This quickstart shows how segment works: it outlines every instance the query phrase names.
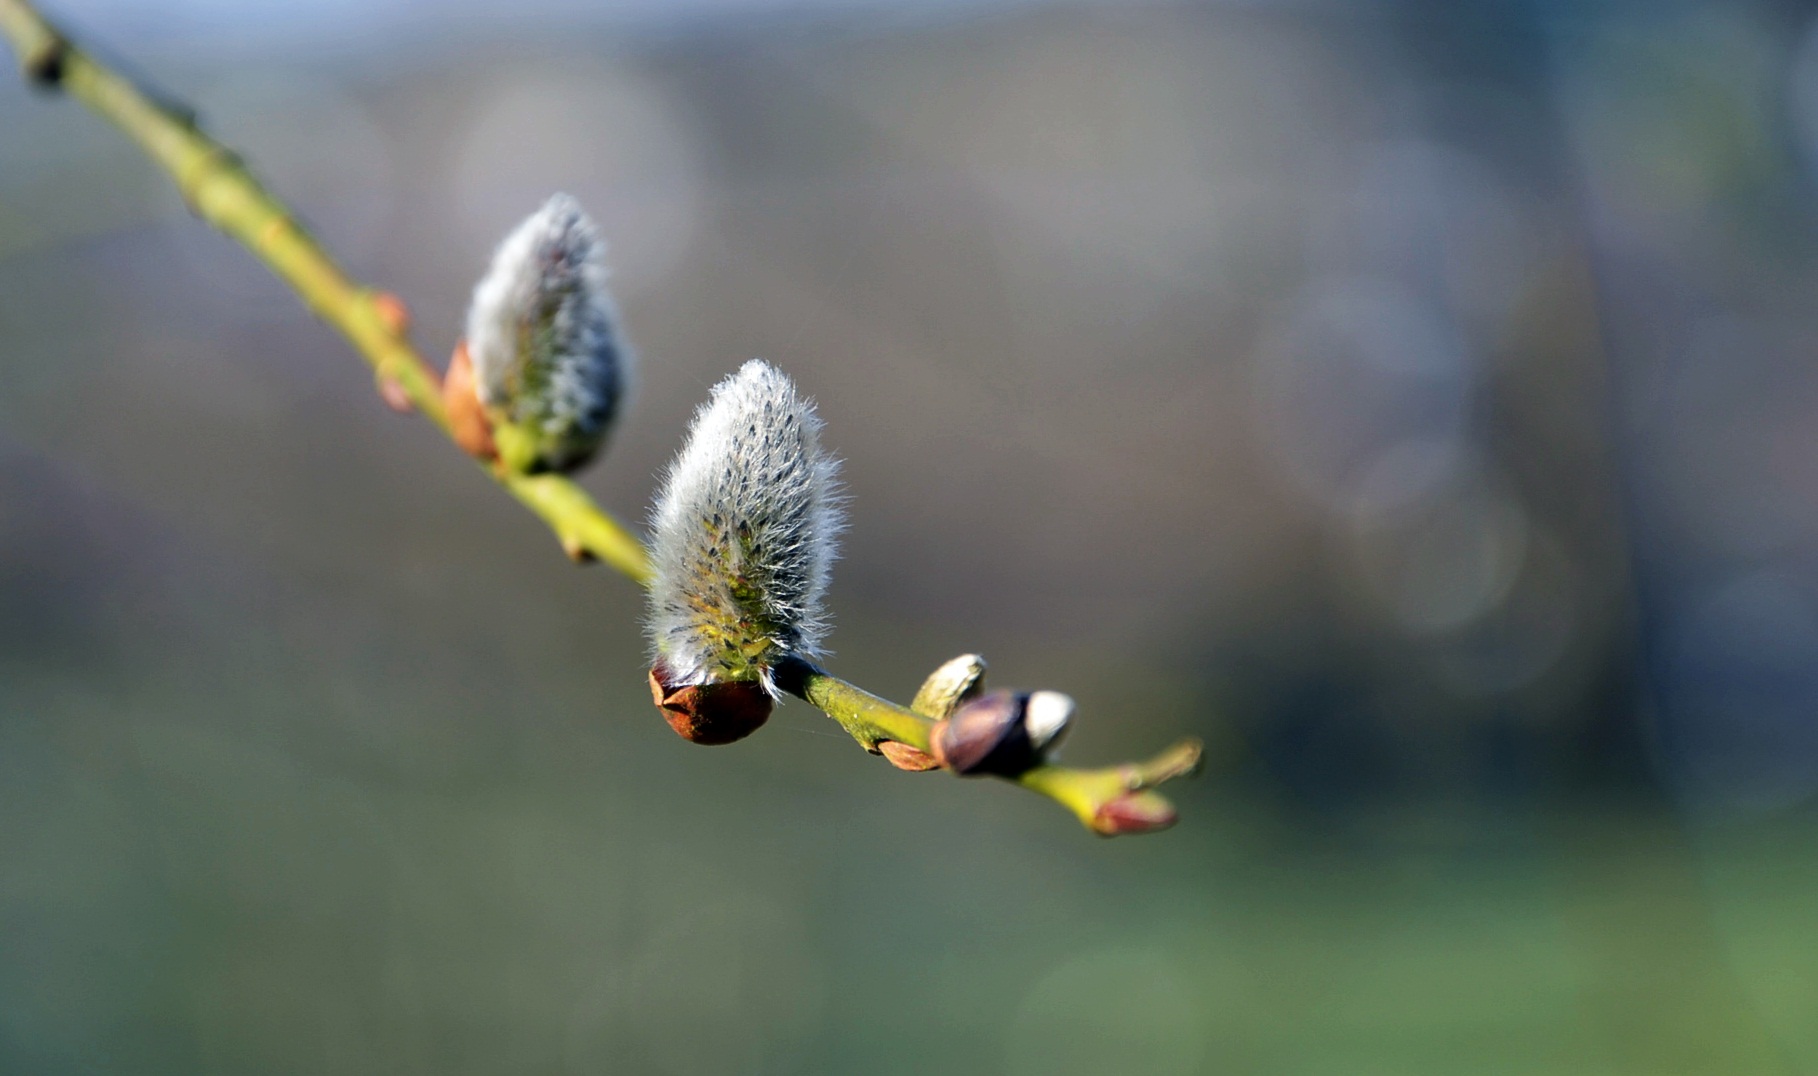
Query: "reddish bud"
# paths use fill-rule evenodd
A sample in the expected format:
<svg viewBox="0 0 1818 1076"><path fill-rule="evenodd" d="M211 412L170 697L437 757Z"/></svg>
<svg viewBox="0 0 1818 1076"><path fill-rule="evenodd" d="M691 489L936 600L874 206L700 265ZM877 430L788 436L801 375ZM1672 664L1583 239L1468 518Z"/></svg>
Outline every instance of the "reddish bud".
<svg viewBox="0 0 1818 1076"><path fill-rule="evenodd" d="M390 292L376 292L372 298L374 309L379 318L393 335L403 337L411 328L411 318L408 308L402 299Z"/></svg>
<svg viewBox="0 0 1818 1076"><path fill-rule="evenodd" d="M377 389L381 398L390 409L399 414L409 414L415 411L414 403L401 384L393 379L382 374L376 378Z"/></svg>
<svg viewBox="0 0 1818 1076"><path fill-rule="evenodd" d="M909 745L894 741L880 741L877 745L879 752L896 768L911 772L921 772L939 768L941 763L929 754Z"/></svg>
<svg viewBox="0 0 1818 1076"><path fill-rule="evenodd" d="M950 718L936 724L930 737L933 756L946 768L963 775L1017 776L1039 762L1039 753L1030 738L1024 720L1029 695L998 689L961 706Z"/></svg>
<svg viewBox="0 0 1818 1076"><path fill-rule="evenodd" d="M654 701L673 730L685 739L702 745L721 745L734 742L748 736L766 722L773 708L774 702L758 681L731 681L695 685L673 686L666 682L667 670L660 663L649 671L649 683Z"/></svg>
<svg viewBox="0 0 1818 1076"><path fill-rule="evenodd" d="M497 450L491 431L491 425L479 400L467 347L464 341L457 345L443 380L443 398L455 442L471 455L484 461L497 459Z"/></svg>
<svg viewBox="0 0 1818 1076"><path fill-rule="evenodd" d="M1177 821L1178 815L1171 802L1156 792L1143 790L1123 793L1099 806L1091 824L1093 830L1101 835L1110 836L1150 832L1168 828Z"/></svg>

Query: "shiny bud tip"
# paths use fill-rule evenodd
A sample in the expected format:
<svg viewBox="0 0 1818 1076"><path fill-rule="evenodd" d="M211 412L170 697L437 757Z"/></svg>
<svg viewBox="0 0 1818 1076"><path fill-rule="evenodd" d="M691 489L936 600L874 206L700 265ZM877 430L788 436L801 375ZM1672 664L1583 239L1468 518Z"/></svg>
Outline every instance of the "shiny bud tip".
<svg viewBox="0 0 1818 1076"><path fill-rule="evenodd" d="M1036 751L1047 751L1057 744L1070 725L1076 706L1071 697L1054 691L1043 690L1030 693L1025 707L1024 726Z"/></svg>

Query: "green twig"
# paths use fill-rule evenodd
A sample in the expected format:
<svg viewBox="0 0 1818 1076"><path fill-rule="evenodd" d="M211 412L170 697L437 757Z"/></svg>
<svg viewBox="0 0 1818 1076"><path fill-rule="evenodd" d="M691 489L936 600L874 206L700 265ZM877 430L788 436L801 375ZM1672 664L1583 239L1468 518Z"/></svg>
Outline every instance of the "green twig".
<svg viewBox="0 0 1818 1076"><path fill-rule="evenodd" d="M406 328L387 309L401 309L393 298L352 281L277 199L269 194L234 153L203 134L188 115L154 99L82 51L23 0L0 0L0 29L13 43L28 79L65 92L117 126L168 173L195 215L240 242L287 283L312 312L347 338L381 380L396 386L415 408L447 434L450 430L437 374L409 340ZM641 543L572 483L555 476L525 476L489 466L486 471L548 524L566 544L575 545L641 583L649 577L649 564Z"/></svg>
<svg viewBox="0 0 1818 1076"><path fill-rule="evenodd" d="M776 667L775 678L779 687L817 707L838 722L852 737L869 751L876 753L880 743L891 741L905 744L923 752L930 751L930 734L936 722L854 686L796 659L787 659Z"/></svg>
<svg viewBox="0 0 1818 1076"><path fill-rule="evenodd" d="M341 333L368 363L388 396L402 396L446 435L453 436L437 372L410 342L405 308L396 298L351 280L277 199L268 193L233 152L201 133L190 114L154 99L86 54L24 0L0 0L0 32L10 39L29 81L67 93L118 127L168 173L197 217L237 240L289 285L314 314ZM1173 809L1145 789L1197 766L1200 748L1190 740L1147 762L1090 771L1043 765L1014 778L1018 784L1061 802L1098 833L1133 832L1169 824ZM482 469L549 525L570 555L601 560L641 585L649 584L652 569L644 545L573 483L557 475L527 475L484 464ZM803 663L791 661L777 668L778 684L829 714L869 751L893 741L926 753L935 722Z"/></svg>

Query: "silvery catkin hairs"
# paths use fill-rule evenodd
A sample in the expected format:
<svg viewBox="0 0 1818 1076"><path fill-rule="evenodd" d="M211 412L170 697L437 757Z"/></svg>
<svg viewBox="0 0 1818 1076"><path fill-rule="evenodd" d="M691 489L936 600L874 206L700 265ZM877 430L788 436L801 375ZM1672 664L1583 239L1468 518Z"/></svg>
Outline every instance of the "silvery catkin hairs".
<svg viewBox="0 0 1818 1076"><path fill-rule="evenodd" d="M770 668L784 658L818 655L828 626L822 603L841 523L841 506L836 484L837 463L819 445L821 421L785 375L761 360L752 360L714 387L709 400L696 411L685 444L666 476L651 517L652 579L650 625L658 662L673 685L760 680L770 689Z"/></svg>
<svg viewBox="0 0 1818 1076"><path fill-rule="evenodd" d="M474 291L467 318L466 341L477 394L490 419L501 458L515 469L569 471L596 454L615 417L628 388L633 358L619 331L616 312L607 289L604 247L592 222L572 197L557 193L506 237Z"/></svg>

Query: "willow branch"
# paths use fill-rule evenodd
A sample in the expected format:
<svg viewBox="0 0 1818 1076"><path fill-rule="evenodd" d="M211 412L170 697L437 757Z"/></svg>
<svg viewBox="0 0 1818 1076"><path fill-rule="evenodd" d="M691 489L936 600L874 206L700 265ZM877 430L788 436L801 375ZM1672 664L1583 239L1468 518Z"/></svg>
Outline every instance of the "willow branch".
<svg viewBox="0 0 1818 1076"><path fill-rule="evenodd" d="M777 686L810 703L836 721L863 747L875 753L884 742L902 743L924 753L930 752L934 720L876 696L803 662L787 661L776 669Z"/></svg>
<svg viewBox="0 0 1818 1076"><path fill-rule="evenodd" d="M311 312L342 334L388 387L393 387L445 434L452 434L437 374L409 340L407 321L396 298L354 282L303 228L292 213L259 183L236 154L199 131L191 115L151 97L83 52L23 0L0 0L0 29L12 41L29 80L64 91L118 127L167 172L195 215L241 243L292 288ZM592 555L642 583L651 571L642 544L571 482L557 476L528 476L489 466L488 473L551 527L566 548Z"/></svg>
<svg viewBox="0 0 1818 1076"><path fill-rule="evenodd" d="M1191 737L1174 744L1147 760L1091 770L1040 764L1010 779L1016 784L1053 799L1070 810L1089 828L1104 835L1144 831L1173 824L1172 806L1150 790L1166 781L1196 773L1203 758L1203 743ZM859 743L873 753L892 742L904 744L922 753L930 752L935 720L872 694L797 659L781 663L775 672L778 687L811 703L834 719Z"/></svg>
<svg viewBox="0 0 1818 1076"><path fill-rule="evenodd" d="M0 32L12 42L26 79L42 87L65 92L116 126L169 174L191 210L204 221L241 243L294 291L310 311L344 336L371 368L386 399L408 404L453 441L455 433L441 394L441 378L409 339L409 317L398 298L352 280L232 151L202 133L190 112L151 96L83 51L24 0L0 0ZM1165 800L1143 800L1152 785L1194 769L1200 757L1200 744L1188 739L1150 761L1091 771L1042 764L1008 779L1068 806L1087 826L1105 834L1157 828L1173 820ZM481 464L483 470L548 525L571 556L598 559L641 585L649 585L652 569L644 544L571 481L553 474L526 475L502 466ZM901 743L917 752L929 752L935 721L799 662L779 671L779 685L830 715L870 752Z"/></svg>

